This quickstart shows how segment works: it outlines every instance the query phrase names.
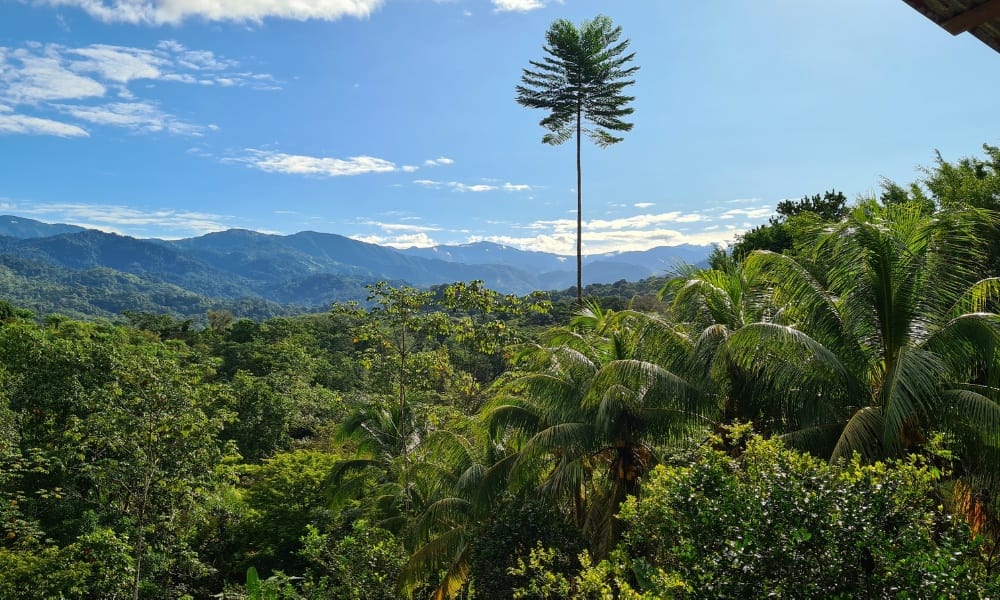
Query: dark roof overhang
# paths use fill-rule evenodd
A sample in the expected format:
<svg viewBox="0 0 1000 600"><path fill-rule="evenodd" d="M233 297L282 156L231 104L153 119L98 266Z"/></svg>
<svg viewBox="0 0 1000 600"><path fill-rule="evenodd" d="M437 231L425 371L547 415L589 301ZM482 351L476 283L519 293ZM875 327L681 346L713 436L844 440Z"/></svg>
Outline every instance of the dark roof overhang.
<svg viewBox="0 0 1000 600"><path fill-rule="evenodd" d="M998 52L1000 52L1000 0L903 0L909 5L953 35L968 32Z"/></svg>

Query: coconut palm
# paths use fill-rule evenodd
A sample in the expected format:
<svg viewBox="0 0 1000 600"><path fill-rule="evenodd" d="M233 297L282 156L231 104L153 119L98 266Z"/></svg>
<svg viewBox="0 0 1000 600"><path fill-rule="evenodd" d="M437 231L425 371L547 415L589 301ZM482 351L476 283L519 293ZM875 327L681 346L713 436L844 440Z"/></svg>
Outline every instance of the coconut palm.
<svg viewBox="0 0 1000 600"><path fill-rule="evenodd" d="M379 526L396 533L401 530L416 507L422 506L422 491L415 485L411 473L415 464L410 458L420 439L420 430L414 425L412 412L401 413L398 407L388 407L376 401L355 411L341 425L335 438L341 441L352 441L356 446L355 456L337 462L328 474L325 486L334 506L343 506L347 500L370 497L366 505L375 508ZM374 482L374 498L371 487Z"/></svg>
<svg viewBox="0 0 1000 600"><path fill-rule="evenodd" d="M928 214L924 205L901 204L883 207L870 200L856 207L845 220L821 234L809 261L767 252L756 252L746 259L744 270L749 280L766 287L776 311L729 334L719 355L750 374L767 393L752 398L767 398L767 404L748 408L766 414L777 430L784 430L790 439L818 448L824 445L834 458L858 453L870 458L896 456L920 445L929 431L941 427L972 433L995 447L1000 435L997 378L1000 318L991 311L1000 295L1000 279L983 277L983 246L976 233L991 216L979 210L956 208Z"/></svg>
<svg viewBox="0 0 1000 600"><path fill-rule="evenodd" d="M685 370L692 343L684 334L656 316L629 311L618 313L604 312L592 304L573 322L587 329L558 329L548 332L543 343L521 350L518 376L505 387L505 392L485 415L494 432L504 431L513 436L509 443L517 447L506 463L511 489L533 488L560 504L584 532L599 555L609 550L617 534L613 517L625 497L639 495L642 478L658 460L657 445L707 422L704 415L711 412L697 383L687 380Z"/></svg>
<svg viewBox="0 0 1000 600"><path fill-rule="evenodd" d="M456 596L466 584L471 571L472 544L480 527L494 512L501 502L502 473L504 461L498 460L490 443L484 446L453 432L437 431L423 443L425 459L420 462L415 473L416 478L427 483L425 507L412 521L408 531L408 540L414 549L401 574L401 587L409 595L423 582L439 578L430 596L435 599L444 600Z"/></svg>
<svg viewBox="0 0 1000 600"><path fill-rule="evenodd" d="M756 431L768 433L769 425L759 410L760 392L751 374L731 360L722 350L730 336L747 324L761 320L771 309L766 291L748 280L742 263L727 257L717 268L703 269L688 265L680 266L660 291L659 298L667 303L670 318L676 327L686 329L694 341L691 371L700 373L701 378L711 378L718 385L714 392L718 399L720 424L753 421Z"/></svg>

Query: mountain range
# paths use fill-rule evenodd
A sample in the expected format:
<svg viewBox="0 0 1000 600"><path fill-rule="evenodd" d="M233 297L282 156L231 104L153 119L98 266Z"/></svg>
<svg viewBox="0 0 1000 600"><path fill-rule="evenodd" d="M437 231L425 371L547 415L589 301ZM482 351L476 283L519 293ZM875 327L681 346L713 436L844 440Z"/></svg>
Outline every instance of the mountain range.
<svg viewBox="0 0 1000 600"><path fill-rule="evenodd" d="M0 297L40 313L59 312L69 315L116 317L124 310L199 315L210 309L227 308L242 316L266 317L291 311L324 308L337 301L366 299L365 285L381 280L421 287L480 278L489 287L505 293L525 294L535 290L567 289L575 284L575 258L522 250L488 242L401 250L363 242L335 234L306 231L290 235L276 235L233 229L180 240L141 239L65 224L50 224L22 217L0 215ZM585 257L584 284L635 281L666 273L679 263L704 264L712 247L684 245Z"/></svg>

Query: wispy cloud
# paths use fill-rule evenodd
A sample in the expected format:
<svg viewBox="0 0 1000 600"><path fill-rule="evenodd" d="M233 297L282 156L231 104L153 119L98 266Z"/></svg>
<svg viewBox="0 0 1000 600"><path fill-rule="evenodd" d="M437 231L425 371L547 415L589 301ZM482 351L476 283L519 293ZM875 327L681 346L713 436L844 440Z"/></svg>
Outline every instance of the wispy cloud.
<svg viewBox="0 0 1000 600"><path fill-rule="evenodd" d="M671 211L662 213L642 214L613 219L592 219L583 223L584 254L594 254L627 251L644 251L656 246L729 244L741 233L761 222L750 219L737 224L732 221L719 221L724 209L720 206L697 212ZM572 218L534 221L520 224L508 222L488 222L494 226L500 225L512 233L506 234L490 234L421 223L403 222L415 217L396 215L390 221L363 220L355 224L370 229L350 236L355 239L387 246L402 248L414 246L425 247L437 245L488 241L527 250L543 251L565 256L575 254L576 232L576 220ZM447 182L425 181L445 188Z"/></svg>
<svg viewBox="0 0 1000 600"><path fill-rule="evenodd" d="M40 218L50 222L61 222L116 233L124 233L138 237L154 236L164 238L188 237L227 229L233 226L226 223L233 218L217 214L169 209L158 209L150 210L118 205L66 203L23 204L17 203L4 208L16 210L18 214Z"/></svg>
<svg viewBox="0 0 1000 600"><path fill-rule="evenodd" d="M492 0L495 12L526 12L542 8L547 4L542 0Z"/></svg>
<svg viewBox="0 0 1000 600"><path fill-rule="evenodd" d="M465 192L478 193L495 191L518 192L530 191L532 189L530 185L524 184L514 184L509 182L501 184L488 184L484 183L474 184L469 184L456 181L441 181L426 179L413 180L414 184L424 187L435 189L450 189L457 192Z"/></svg>
<svg viewBox="0 0 1000 600"><path fill-rule="evenodd" d="M351 176L372 173L385 173L400 170L393 162L380 158L362 155L348 158L317 157L304 155L296 155L257 149L247 149L244 156L226 159L229 162L243 163L253 168L268 172L287 174L329 177Z"/></svg>
<svg viewBox="0 0 1000 600"><path fill-rule="evenodd" d="M48 5L75 7L101 21L151 25L178 24L187 19L199 19L211 21L259 22L268 18L300 20L335 20L345 17L366 18L383 4L385 0L297 0L293 2L282 2L270 0L40 0Z"/></svg>
<svg viewBox="0 0 1000 600"><path fill-rule="evenodd" d="M667 215L651 215L644 219L633 218L609 221L585 221L583 225L584 254L594 254L621 251L641 251L657 246L670 246L684 244L705 245L730 242L734 236L733 232L722 233L708 230L688 231L681 227L668 227L670 223L680 224L684 223ZM521 248L567 255L574 253L576 240L576 221L572 219L551 221L537 221L524 226L525 233L532 232L528 235L502 235L480 236L469 241L489 241Z"/></svg>
<svg viewBox="0 0 1000 600"><path fill-rule="evenodd" d="M426 225L422 225L410 223L394 223L370 220L363 220L360 224L376 227L385 232L389 233L404 232L408 232L412 233L416 232L423 233L438 231L442 230L440 226Z"/></svg>
<svg viewBox="0 0 1000 600"><path fill-rule="evenodd" d="M164 112L151 103L135 102L131 103L112 103L98 106L60 105L55 107L79 120L97 125L116 126L126 128L137 133L154 133L163 132L182 135L201 135L206 128L184 122Z"/></svg>
<svg viewBox="0 0 1000 600"><path fill-rule="evenodd" d="M23 104L36 104L40 102L54 100L80 99L104 96L106 87L92 78L80 75L68 69L56 52L48 52L44 55L39 56L26 49L20 49L10 53L0 65L0 71L0 97L14 105Z"/></svg>
<svg viewBox="0 0 1000 600"><path fill-rule="evenodd" d="M5 114L0 111L0 135L11 134L44 135L63 137L88 137L88 132L78 126L48 119L40 118L17 114Z"/></svg>
<svg viewBox="0 0 1000 600"><path fill-rule="evenodd" d="M55 110L90 125L124 127L138 133L163 132L186 135L196 134L213 127L186 123L150 101L137 98L137 93L146 93L146 85L133 92L129 84L141 81L228 87L237 86L259 89L275 89L277 84L271 75L249 71L241 67L238 61L219 56L209 51L189 49L174 40L159 42L153 49L99 44L78 47L30 42L15 50L0 48L0 103L19 116L17 120L9 119L4 132L58 135L70 135L68 129L41 125L38 120L48 120L47 111ZM74 124L77 136L84 129L78 124ZM108 101L110 95L118 96L116 101Z"/></svg>
<svg viewBox="0 0 1000 600"><path fill-rule="evenodd" d="M444 166L453 165L455 161L453 159L445 157L437 157L439 158L425 160L424 165L429 167L438 166Z"/></svg>
<svg viewBox="0 0 1000 600"><path fill-rule="evenodd" d="M639 202L641 203L636 203L632 205L636 208L645 209L656 205L652 202Z"/></svg>
<svg viewBox="0 0 1000 600"><path fill-rule="evenodd" d="M106 80L124 84L137 79L158 79L164 74L162 70L171 67L169 59L150 50L99 44L87 47L66 49L64 55L82 57L70 63L75 71L95 73Z"/></svg>
<svg viewBox="0 0 1000 600"><path fill-rule="evenodd" d="M718 218L725 219L731 219L739 217L754 219L758 219L770 216L774 214L774 208L769 206L761 206L761 207L741 209L733 209L727 210L721 214Z"/></svg>

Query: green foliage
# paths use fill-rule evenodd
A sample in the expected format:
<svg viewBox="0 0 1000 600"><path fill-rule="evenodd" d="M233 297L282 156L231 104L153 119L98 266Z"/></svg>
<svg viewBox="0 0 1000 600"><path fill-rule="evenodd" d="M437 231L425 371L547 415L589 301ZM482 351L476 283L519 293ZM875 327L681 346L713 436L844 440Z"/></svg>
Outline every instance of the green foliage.
<svg viewBox="0 0 1000 600"><path fill-rule="evenodd" d="M737 260L742 260L755 251L761 250L779 253L795 250L811 243L811 235L817 223L837 223L849 214L846 196L841 192L832 190L820 195L806 196L798 200L781 200L776 207L777 216L770 217L769 223L752 228L740 235L731 250L731 255ZM721 260L724 254L715 254L710 262L713 268L722 269L723 265Z"/></svg>
<svg viewBox="0 0 1000 600"><path fill-rule="evenodd" d="M869 458L900 455L918 448L933 427L956 430L969 425L991 440L997 409L996 371L1000 321L990 310L999 285L995 278L982 278L985 255L980 236L983 226L993 221L990 214L967 208L944 209L928 216L919 205L897 203L884 208L871 200L856 207L844 221L824 229L811 251L794 256L765 252L753 252L736 272L746 284L740 309L746 316L737 328L722 320L703 330L701 355L726 392L734 415L753 420L760 431L784 434L797 444L821 454L848 457L855 451ZM726 315L733 311L715 311L712 315Z"/></svg>
<svg viewBox="0 0 1000 600"><path fill-rule="evenodd" d="M485 600L502 600L511 596L512 591L526 585L528 576L524 569L523 561L529 551L533 552L536 547L558 549L558 553L546 557L546 570L552 578L565 578L576 574L578 567L574 559L585 547L585 543L578 530L565 521L562 515L552 507L538 501L516 501L509 504L480 530L472 547L471 576L477 598ZM520 572L513 572L514 567L521 568Z"/></svg>
<svg viewBox="0 0 1000 600"><path fill-rule="evenodd" d="M264 580L261 580L255 568L251 566L246 571L246 594L247 600L301 600L300 596L289 578L280 573L271 576Z"/></svg>
<svg viewBox="0 0 1000 600"><path fill-rule="evenodd" d="M608 558L595 563L585 550L577 558L581 567L577 575L569 577L552 569L552 564L559 559L560 551L553 548L546 549L540 545L531 550L527 560L519 558L516 566L510 569L511 574L527 579L527 583L513 591L512 598L592 600L659 600L682 597L686 587L681 580L660 570L653 573L642 564L635 564L622 550L615 550ZM648 590L639 591L633 582L640 571Z"/></svg>
<svg viewBox="0 0 1000 600"><path fill-rule="evenodd" d="M338 539L330 534L322 534L314 527L310 526L302 540L301 554L309 564L305 582L302 587L303 593L307 598L340 598L354 600L390 600L399 597L398 586L399 576L407 555L400 541L390 532L371 525L366 520L357 520L351 526L350 531Z"/></svg>
<svg viewBox="0 0 1000 600"><path fill-rule="evenodd" d="M523 558L516 558L516 564L507 569L509 575L521 580L525 580L525 585L517 587L513 592L512 597L516 599L529 598L550 599L569 598L572 587L568 577L557 571L553 571L552 564L562 556L564 549L544 548L540 542L537 547L531 548L527 561Z"/></svg>
<svg viewBox="0 0 1000 600"><path fill-rule="evenodd" d="M281 569L291 573L300 572L307 566L298 553L301 539L306 533L309 526L326 526L333 520L326 507L325 481L338 460L337 456L318 450L298 450L278 454L256 466L247 467L246 472L249 482L246 492L246 504L254 511L254 515L246 525L249 530L245 537L247 560L267 573Z"/></svg>
<svg viewBox="0 0 1000 600"><path fill-rule="evenodd" d="M687 370L693 341L684 332L657 316L631 311L604 311L594 303L581 310L573 322L574 328L551 330L542 345L527 345L520 354L517 369L485 416L494 436L509 436L511 489L536 490L565 507L601 557L609 551L618 533L614 514L624 498L638 494L646 473L659 460L655 444L681 437L704 424L705 414L712 412L711 398L703 392L699 375Z"/></svg>
<svg viewBox="0 0 1000 600"><path fill-rule="evenodd" d="M242 456L250 462L256 462L288 447L289 443L288 430L292 411L291 398L272 387L267 379L255 377L244 371L238 371L231 381L228 395L231 399L230 408L235 414L235 418L227 426L223 433L225 438L232 439L236 442Z"/></svg>
<svg viewBox="0 0 1000 600"><path fill-rule="evenodd" d="M473 281L425 291L382 284L370 287L370 305L339 306L330 314L252 321L213 311L207 327L137 305L129 327L73 321L71 312L31 322L19 309L0 303L0 597L259 597L263 598L518 597L621 598L714 597L992 597L1000 456L1000 362L1000 281L990 275L992 213L942 198L968 193L987 206L995 168L990 160L938 166L918 188L930 205L900 187L843 215L844 197L834 192L780 205L779 216L792 245L785 253L753 252L743 261L719 252L715 269L684 268L672 280L595 287L615 298L613 310L594 302L570 312L552 312L545 298L500 295ZM733 421L817 453L818 459L732 427L724 438L709 437ZM524 332L550 321L563 325L530 337ZM949 453L938 448L941 430L948 431ZM823 463L835 446L841 459Z"/></svg>
<svg viewBox="0 0 1000 600"><path fill-rule="evenodd" d="M131 581L135 566L132 550L128 541L109 529L100 529L81 536L77 541L62 547L50 545L27 546L16 550L0 548L0 597L27 600L113 598L132 594Z"/></svg>
<svg viewBox="0 0 1000 600"><path fill-rule="evenodd" d="M1000 211L1000 147L983 144L984 157L964 157L953 163L945 160L939 152L935 152L935 165L921 169L925 177L910 185L908 191L893 182L884 182L883 202L899 202L901 198L925 207L926 212L932 212L935 208L952 209L959 207L969 207L995 212ZM995 223L980 234L989 256L988 263L992 274L1000 273L1000 238Z"/></svg>
<svg viewBox="0 0 1000 600"><path fill-rule="evenodd" d="M944 512L935 491L943 473L931 463L915 457L907 461L866 465L857 460L833 465L783 447L777 440L747 439L745 453L737 459L716 450L702 449L689 464L658 467L652 475L641 503L631 499L624 505L621 517L628 525L623 547L633 562L638 584L649 587L649 576L676 578L684 583L684 593L676 596L694 598L791 596L800 597L920 597L969 598L983 595L985 582L978 548L967 528Z"/></svg>
<svg viewBox="0 0 1000 600"><path fill-rule="evenodd" d="M546 33L545 57L540 61L529 61L535 70L524 69L521 84L517 86L517 101L524 106L550 111L540 124L550 131L542 140L548 144L560 144L579 135L578 121L585 118L592 127L586 132L596 144L603 147L622 141L610 132L631 131L632 123L621 120L635 111L627 105L635 98L622 94L623 89L635 83L630 78L639 68L629 65L635 53L624 54L630 43L628 39L620 41L621 27L615 27L609 17L599 16L578 26L567 20L560 19L553 22Z"/></svg>

